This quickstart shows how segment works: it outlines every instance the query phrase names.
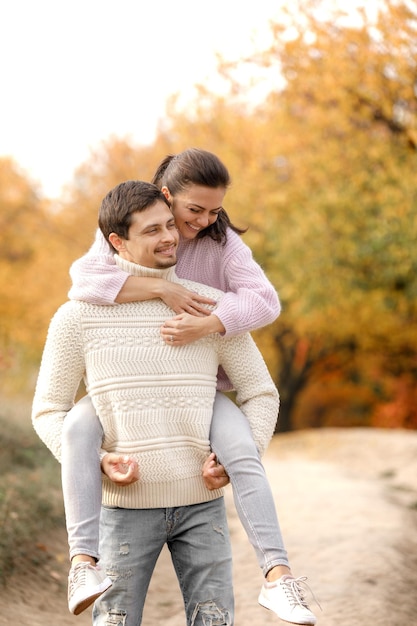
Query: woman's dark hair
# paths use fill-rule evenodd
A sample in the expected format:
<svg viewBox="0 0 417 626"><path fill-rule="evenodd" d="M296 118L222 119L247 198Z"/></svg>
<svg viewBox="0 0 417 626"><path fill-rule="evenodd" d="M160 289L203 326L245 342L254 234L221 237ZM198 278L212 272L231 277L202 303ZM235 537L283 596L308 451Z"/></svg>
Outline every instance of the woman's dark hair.
<svg viewBox="0 0 417 626"><path fill-rule="evenodd" d="M226 167L216 155L207 151L195 148L190 148L176 155L167 155L160 163L151 182L161 188L166 186L173 197L191 185L197 185L212 188L222 187L226 189L231 185L231 178ZM245 229L241 229L233 225L225 210L221 209L215 222L198 233L197 238L209 236L216 241L225 243L227 238L227 228L230 228L239 235L247 231Z"/></svg>

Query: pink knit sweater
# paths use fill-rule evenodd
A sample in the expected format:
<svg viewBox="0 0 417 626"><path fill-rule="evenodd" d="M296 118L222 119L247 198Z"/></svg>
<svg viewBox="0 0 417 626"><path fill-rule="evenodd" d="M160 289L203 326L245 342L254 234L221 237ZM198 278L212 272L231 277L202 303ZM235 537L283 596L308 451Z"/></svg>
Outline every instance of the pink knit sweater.
<svg viewBox="0 0 417 626"><path fill-rule="evenodd" d="M232 336L259 328L273 322L279 315L281 308L277 293L259 265L254 260L250 249L234 231L228 228L226 245L222 245L207 237L191 240L180 240L176 270L177 276L217 288L225 292L218 305L215 312L226 330L226 336ZM94 243L86 255L77 260L72 266L70 272L73 284L69 294L70 299L105 305L113 304L119 292L129 275L115 264L114 255L99 229Z"/></svg>

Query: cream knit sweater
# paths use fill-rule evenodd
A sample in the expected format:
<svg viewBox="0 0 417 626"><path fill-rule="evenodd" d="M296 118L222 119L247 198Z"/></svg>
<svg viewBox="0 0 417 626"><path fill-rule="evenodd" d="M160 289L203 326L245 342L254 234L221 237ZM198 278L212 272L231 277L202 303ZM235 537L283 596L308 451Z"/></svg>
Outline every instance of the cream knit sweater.
<svg viewBox="0 0 417 626"><path fill-rule="evenodd" d="M208 491L202 478L202 466L210 451L209 435L218 366L222 365L237 392L237 402L249 420L258 449L262 454L273 434L278 412L278 393L259 351L248 333L227 339L215 334L183 347L170 346L161 340L160 327L173 313L160 299L112 306L103 306L74 301L67 302L58 310L51 322L41 364L33 405L32 420L36 432L56 457L60 458L63 420L73 405L80 382L83 378L104 430L103 450L131 455L139 461L140 481L128 487L119 487L106 478L103 479L103 505L127 508L146 508L183 506L211 500L221 496L222 490ZM162 277L176 282L216 300L222 295L217 289L177 278L175 269L155 270L135 265L117 257L118 265L133 275Z"/></svg>

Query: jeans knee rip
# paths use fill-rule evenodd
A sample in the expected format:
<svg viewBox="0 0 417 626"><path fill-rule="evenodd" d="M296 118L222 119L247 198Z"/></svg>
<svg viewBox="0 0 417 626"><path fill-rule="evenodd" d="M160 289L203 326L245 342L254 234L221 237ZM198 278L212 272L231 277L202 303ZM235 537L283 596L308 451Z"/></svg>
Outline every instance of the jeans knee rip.
<svg viewBox="0 0 417 626"><path fill-rule="evenodd" d="M220 609L214 601L208 601L206 602L197 604L193 613L191 621L191 626L195 624L198 615L201 615L202 625L205 626L230 626L231 624L230 614L228 610L224 609Z"/></svg>
<svg viewBox="0 0 417 626"><path fill-rule="evenodd" d="M130 549L130 544L127 542L123 542L125 543L121 543L119 547L119 555L121 555L125 556L129 555Z"/></svg>
<svg viewBox="0 0 417 626"><path fill-rule="evenodd" d="M117 609L112 609L108 611L107 616L106 623L105 621L106 626L124 626L126 621L127 614L126 611L121 610Z"/></svg>
<svg viewBox="0 0 417 626"><path fill-rule="evenodd" d="M129 579L132 575L132 570L129 568L121 568L116 566L110 565L106 570L106 574L111 578L114 583L117 580L125 580Z"/></svg>

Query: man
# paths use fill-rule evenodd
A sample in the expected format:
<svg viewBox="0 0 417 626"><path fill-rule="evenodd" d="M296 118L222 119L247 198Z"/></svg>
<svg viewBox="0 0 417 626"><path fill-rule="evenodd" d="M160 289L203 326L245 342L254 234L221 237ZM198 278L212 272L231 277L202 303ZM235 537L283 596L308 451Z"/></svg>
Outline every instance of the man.
<svg viewBox="0 0 417 626"><path fill-rule="evenodd" d="M160 327L172 312L160 299L111 306L101 306L72 301L63 305L52 319L43 357L34 401L33 418L35 429L55 455L59 457L63 419L72 406L82 377L102 424L104 435L103 447L106 452L129 456L138 462L139 480L123 487L105 477L103 483L100 548L101 559L113 584L96 603L93 616L95 626L121 622L126 626L140 625L148 585L163 544L168 543L183 596L188 625L199 626L209 623L231 626L234 616L230 543L222 491L206 489L201 469L210 452L209 433L219 365L225 370L237 392L237 400L248 419L260 450L264 449L272 436L278 411L278 394L260 353L248 333L227 340L215 334L180 348L168 345L160 338ZM222 293L210 287L179 279L174 272L178 235L167 200L153 184L129 180L113 189L102 202L99 219L100 228L117 253L116 262L133 275L159 277L179 283L217 301Z"/></svg>

